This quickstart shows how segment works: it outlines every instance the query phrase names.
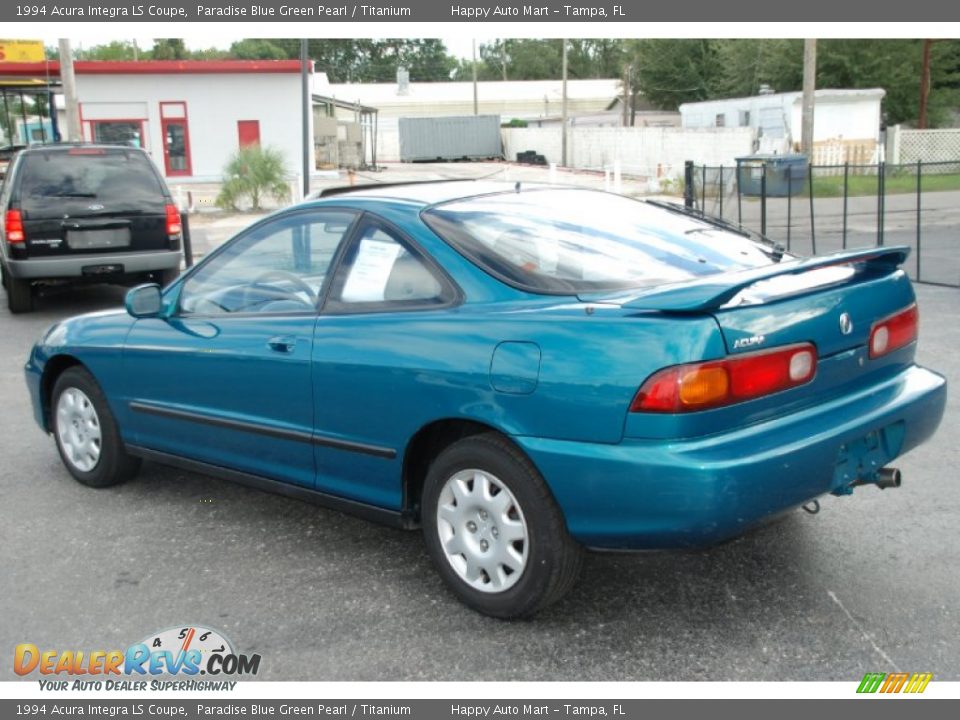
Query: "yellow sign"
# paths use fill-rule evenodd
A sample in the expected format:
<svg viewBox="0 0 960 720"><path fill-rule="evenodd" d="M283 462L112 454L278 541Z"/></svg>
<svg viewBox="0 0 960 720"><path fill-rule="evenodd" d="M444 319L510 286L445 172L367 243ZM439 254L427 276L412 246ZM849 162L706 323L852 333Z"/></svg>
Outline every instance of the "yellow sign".
<svg viewBox="0 0 960 720"><path fill-rule="evenodd" d="M42 41L32 40L22 40L0 39L0 64L7 63L22 63L41 62L45 60L45 56L44 45Z"/></svg>

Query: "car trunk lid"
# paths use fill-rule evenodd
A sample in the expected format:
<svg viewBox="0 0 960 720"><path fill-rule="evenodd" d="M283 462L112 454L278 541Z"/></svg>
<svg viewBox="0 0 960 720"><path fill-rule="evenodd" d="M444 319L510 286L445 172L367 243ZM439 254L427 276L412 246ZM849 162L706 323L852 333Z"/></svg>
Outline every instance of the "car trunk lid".
<svg viewBox="0 0 960 720"><path fill-rule="evenodd" d="M822 358L866 343L873 323L909 305L913 299L912 289L898 269L909 253L907 246L847 251L799 260L792 260L733 273L722 273L691 281L614 294L581 296L581 300L617 304L628 310L679 313L710 313L720 326L728 352L732 354L803 342L813 342Z"/></svg>

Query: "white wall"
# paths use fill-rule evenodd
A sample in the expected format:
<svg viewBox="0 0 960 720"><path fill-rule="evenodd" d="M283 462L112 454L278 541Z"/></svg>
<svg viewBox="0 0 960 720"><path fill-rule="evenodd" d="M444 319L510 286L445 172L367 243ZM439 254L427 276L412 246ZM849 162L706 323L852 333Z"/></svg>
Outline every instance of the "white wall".
<svg viewBox="0 0 960 720"><path fill-rule="evenodd" d="M200 181L220 180L227 158L238 149L237 120L259 120L261 145L277 147L284 155L288 171L292 177L301 171L301 127L300 78L298 73L246 73L242 74L191 74L77 75L78 96L84 120L95 118L134 119L135 116L117 114L137 112L145 117L145 147L163 174L164 164L159 102L186 102L193 179ZM84 139L91 140L89 126L84 123ZM310 167L314 168L313 147L310 143ZM310 114L310 134L312 138L312 114ZM177 177L178 182L191 179Z"/></svg>
<svg viewBox="0 0 960 720"><path fill-rule="evenodd" d="M582 128L572 127L568 135L568 165L575 168L600 170L609 169L618 161L624 173L642 176L682 176L684 161L691 160L701 164L734 166L736 157L752 154L754 133L751 128L693 129L671 128ZM548 162L560 164L562 152L561 128L503 128L502 132L506 159L515 161L517 152L533 150L545 156Z"/></svg>

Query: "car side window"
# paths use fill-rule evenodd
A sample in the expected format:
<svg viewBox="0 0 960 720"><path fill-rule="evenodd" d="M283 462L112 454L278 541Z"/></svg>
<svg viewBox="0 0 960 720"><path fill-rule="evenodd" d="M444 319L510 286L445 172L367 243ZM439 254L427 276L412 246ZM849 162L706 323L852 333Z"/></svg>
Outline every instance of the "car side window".
<svg viewBox="0 0 960 720"><path fill-rule="evenodd" d="M327 308L336 311L366 311L429 307L449 303L456 296L451 285L396 233L371 221L362 227L359 235L352 243L338 269L332 286Z"/></svg>
<svg viewBox="0 0 960 720"><path fill-rule="evenodd" d="M298 213L281 217L257 227L240 237L202 266L186 280L180 294L180 314L269 313L313 312L328 272L339 245L353 224L355 213L331 210Z"/></svg>

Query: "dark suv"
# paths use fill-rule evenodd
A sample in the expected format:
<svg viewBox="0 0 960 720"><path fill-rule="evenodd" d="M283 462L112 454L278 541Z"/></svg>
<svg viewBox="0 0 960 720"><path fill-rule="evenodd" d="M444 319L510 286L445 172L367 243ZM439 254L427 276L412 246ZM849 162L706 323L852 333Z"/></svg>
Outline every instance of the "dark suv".
<svg viewBox="0 0 960 720"><path fill-rule="evenodd" d="M181 218L163 179L147 155L138 148L112 146L63 144L31 147L20 151L13 159L0 192L0 264L11 313L31 311L34 289L38 284L70 282L137 282L149 279L165 284L178 276L181 259Z"/></svg>

